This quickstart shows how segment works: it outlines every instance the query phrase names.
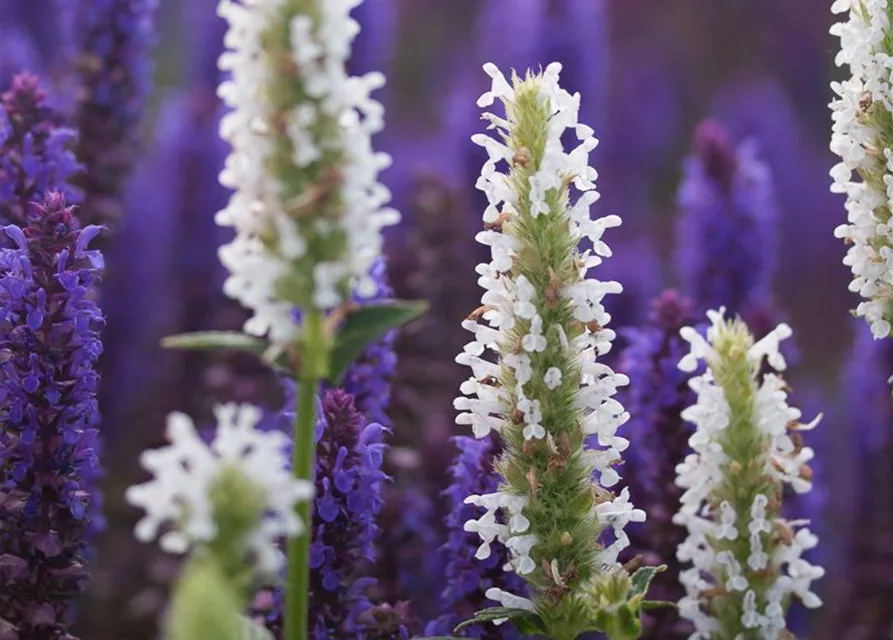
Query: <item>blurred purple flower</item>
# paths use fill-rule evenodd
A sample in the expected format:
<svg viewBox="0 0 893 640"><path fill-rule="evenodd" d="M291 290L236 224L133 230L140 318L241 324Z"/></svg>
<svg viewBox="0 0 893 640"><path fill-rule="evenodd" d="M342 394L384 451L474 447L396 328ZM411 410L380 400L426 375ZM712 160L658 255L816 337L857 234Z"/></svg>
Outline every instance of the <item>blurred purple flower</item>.
<svg viewBox="0 0 893 640"><path fill-rule="evenodd" d="M835 462L828 471L837 491L837 500L830 505L828 529L841 552L830 570L833 580L826 580L828 617L816 630L818 638L830 640L836 638L863 640L885 637L893 626L893 610L888 606L893 594L893 576L890 572L893 555L890 533L893 529L893 485L890 480L890 466L893 459L893 404L888 379L893 373L893 346L888 340L875 342L864 325L855 323L856 341L842 378L845 393L843 410L838 417L840 436L834 443ZM858 529L853 529L852 522L859 522Z"/></svg>
<svg viewBox="0 0 893 640"><path fill-rule="evenodd" d="M71 149L76 139L75 131L60 126L61 119L47 104L45 92L41 89L39 77L24 72L13 78L10 88L0 96L0 222L24 225L29 204L40 200L47 190L59 190L71 204L80 202L80 194L65 183L79 168Z"/></svg>
<svg viewBox="0 0 893 640"><path fill-rule="evenodd" d="M686 161L684 179L678 194L678 204L682 212L678 231L676 260L683 291L693 299L697 312L724 306L732 315L769 302L774 272L776 243L776 213L771 176L768 167L756 158L752 144L745 143L736 147L725 130L715 122L706 121L699 126L695 136L693 154Z"/></svg>
<svg viewBox="0 0 893 640"><path fill-rule="evenodd" d="M623 434L634 444L628 449L623 479L636 506L647 512L647 522L628 527L631 544L630 555L642 555L648 565L666 564L669 569L656 577L649 592L649 599L677 602L685 593L679 582L679 565L676 559L677 546L686 539L686 532L671 521L678 509L682 490L675 485L676 468L690 451L688 440L693 429L680 417L681 411L695 402L695 395L687 386L691 375L678 370L678 362L691 348L679 335L680 328L696 324L691 303L672 291L667 291L653 301L650 317L644 327L623 331L628 344L619 357L618 370L630 377L630 384L619 399L632 416ZM645 615L643 639L668 640L688 638L692 631L689 624L680 618L675 610L663 609Z"/></svg>
<svg viewBox="0 0 893 640"><path fill-rule="evenodd" d="M39 57L34 45L26 31L16 24L0 24L0 91L6 91L14 75L24 71L35 73L40 69Z"/></svg>
<svg viewBox="0 0 893 640"><path fill-rule="evenodd" d="M463 527L467 521L475 519L479 514L475 507L464 503L465 497L495 492L501 478L493 467L497 446L491 435L481 440L462 436L452 439L460 451L451 469L452 483L444 492L450 503L450 512L447 517L448 539L440 550L446 569L446 585L440 599L441 615L427 625L425 631L426 635L450 635L456 625L473 617L476 612L488 606L499 606L484 596L489 588L496 587L522 596L526 595L527 588L523 578L514 573L503 569L508 560L507 550L499 543L491 544L491 555L485 560L477 560L474 556L481 542L477 534L466 532ZM522 637L511 625L470 625L462 635L487 640L516 639Z"/></svg>
<svg viewBox="0 0 893 640"><path fill-rule="evenodd" d="M395 463L394 458L405 457L406 451L392 450L388 460L395 468L393 474L397 480L395 484L387 486L383 492L384 506L379 518L381 532L377 542L375 573L378 583L375 590L376 599L389 602L410 601L412 616L427 619L439 611L438 599L443 586L441 557L435 552L439 544L435 506L413 477L412 471ZM409 613L409 602L404 607Z"/></svg>
<svg viewBox="0 0 893 640"><path fill-rule="evenodd" d="M89 294L104 266L100 252L87 250L88 242L100 232L97 226L81 227L60 193L52 192L29 210L25 227L5 226L5 237L13 246L0 250L0 306L2 310L2 349L5 353L0 380L0 412L4 428L0 436L0 521L4 522L0 540L0 571L4 587L0 596L0 615L16 629L3 636L18 638L69 638L65 628L72 599L79 593L87 576L84 567L87 529L101 527L101 517L94 506L91 486L99 476L97 449L99 414L96 396L98 377L93 367L103 348L98 335L105 321Z"/></svg>
<svg viewBox="0 0 893 640"><path fill-rule="evenodd" d="M85 194L81 215L85 222L104 224L118 223L122 216L122 194L138 150L140 126L151 84L151 51L155 42L154 23L157 0L85 0L78 15L77 33L80 39L77 64L80 77L76 122L80 134L77 155L85 168L77 179Z"/></svg>
<svg viewBox="0 0 893 640"><path fill-rule="evenodd" d="M350 74L359 75L371 72L385 72L391 65L396 55L399 34L398 29L398 11L395 0L366 0L350 14L361 25L361 31L352 44L351 57L348 64Z"/></svg>

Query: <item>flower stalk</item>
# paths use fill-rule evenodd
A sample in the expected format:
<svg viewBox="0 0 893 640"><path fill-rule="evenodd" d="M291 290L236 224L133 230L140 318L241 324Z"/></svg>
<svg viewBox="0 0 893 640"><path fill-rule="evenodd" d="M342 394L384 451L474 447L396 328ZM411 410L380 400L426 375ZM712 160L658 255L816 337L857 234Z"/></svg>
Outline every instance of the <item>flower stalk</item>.
<svg viewBox="0 0 893 640"><path fill-rule="evenodd" d="M805 526L809 521L789 520L781 516L783 489L789 487L799 494L810 491L812 474L808 464L814 452L803 444L801 433L813 428L822 416L807 424L800 423L801 411L787 405L787 386L779 374L762 371L764 358L775 371L783 371L787 365L779 349L780 342L792 335L789 326L782 324L756 343L744 322L724 320L722 310L707 312L711 324L706 339L689 326L679 332L692 349L679 363L680 370L693 373L701 359L707 363L707 371L689 382L698 400L681 414L697 427L689 443L694 450L677 469L677 485L685 490L674 522L687 528L688 537L678 548L678 558L693 565L679 574L687 595L679 601L680 615L693 622L700 637L751 640L786 637L785 609L793 595L809 608L821 606L821 601L810 589L810 583L824 574L824 570L807 562L801 555L818 544L817 537Z"/></svg>
<svg viewBox="0 0 893 640"><path fill-rule="evenodd" d="M298 479L311 480L314 466L315 401L322 380L327 377L330 348L340 319L346 314L352 295L371 298L378 289L371 270L382 249L381 229L399 220L397 212L384 206L391 194L377 180L378 172L389 165L390 157L372 150L371 136L383 127L383 108L369 94L385 83L380 72L351 78L344 69L360 26L348 15L362 0L287 0L273 1L221 0L217 12L230 23L219 68L232 76L218 91L231 110L221 122L221 135L234 147L219 180L235 192L227 208L218 213L217 224L236 228L236 238L220 250L221 261L230 271L223 291L254 312L244 327L246 333L269 338L274 356L284 352L291 356L300 390L295 430L293 472ZM286 592L285 639L304 640L308 635L309 538L290 542ZM310 517L306 505L301 515Z"/></svg>
<svg viewBox="0 0 893 640"><path fill-rule="evenodd" d="M507 607L529 612L530 627L556 640L572 640L585 630L605 630L613 638L637 637L638 604L630 602L629 574L617 563L617 554L630 543L622 528L631 520L643 521L645 514L631 505L626 491L617 497L609 491L620 479L614 467L629 442L615 434L629 416L612 396L627 380L596 359L610 350L614 332L605 328L610 320L601 303L604 295L621 291L619 283L586 279L586 272L612 253L601 237L606 229L621 224L617 215L590 220L589 208L597 199L595 170L588 166L589 152L597 145L592 129L577 122L579 94L573 96L559 87L560 64L552 64L541 74L507 80L492 63L483 67L492 80L492 87L477 104L485 108L498 99L505 105L506 117L484 114L501 139L476 134L472 139L490 155L477 186L489 200L478 241L491 247L492 262L478 266L479 282L486 289L481 305L462 325L476 336L456 360L471 367L473 376L460 386L464 396L457 399L458 424L469 424L479 439L496 429L506 445L496 467L504 480L495 493L468 496L466 502L486 509L481 518L467 522L464 529L480 534L479 559L488 559L494 539L503 543L511 556L506 566L527 580L532 595L529 599L494 588L485 595ZM580 144L568 154L560 141L569 128ZM576 246L586 236L595 249L581 254ZM602 533L613 529L613 543L602 544ZM496 353L497 363L483 358L486 349ZM506 175L496 169L504 161L510 169ZM593 449L586 445L590 435L598 442ZM572 204L570 187L579 195Z"/></svg>

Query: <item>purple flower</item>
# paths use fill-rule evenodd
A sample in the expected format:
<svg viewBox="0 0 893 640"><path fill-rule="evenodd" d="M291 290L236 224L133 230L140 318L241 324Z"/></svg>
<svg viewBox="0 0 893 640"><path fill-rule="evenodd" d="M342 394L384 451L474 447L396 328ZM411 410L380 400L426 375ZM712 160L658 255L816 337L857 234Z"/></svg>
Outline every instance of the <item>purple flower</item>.
<svg viewBox="0 0 893 640"><path fill-rule="evenodd" d="M441 615L425 627L426 635L450 635L456 625L471 618L478 610L499 604L488 600L484 594L489 588L496 587L524 597L527 590L525 581L515 573L502 569L508 560L507 550L497 542L491 543L491 555L485 560L476 559L475 554L480 543L479 535L464 531L465 522L478 518L479 512L474 506L463 503L466 497L473 494L478 495L494 492L501 479L493 467L497 446L491 435L481 440L461 436L453 439L460 451L451 470L452 482L444 493L450 504L450 511L446 522L449 532L447 541L440 550L446 569L446 585L441 596ZM516 639L522 636L509 624L497 626L489 625L472 625L463 632L465 636L489 640Z"/></svg>
<svg viewBox="0 0 893 640"><path fill-rule="evenodd" d="M358 618L372 607L364 591L374 580L362 576L373 558L374 541L378 531L375 520L382 507L381 483L388 478L381 469L385 446L382 441L384 430L380 424L366 422L353 403L353 398L342 390L334 389L326 392L322 400L325 428L317 431L316 491L312 529L313 537L310 556L311 574L311 635L318 640L326 640L331 637L362 637L362 625Z"/></svg>
<svg viewBox="0 0 893 640"><path fill-rule="evenodd" d="M366 640L365 629L373 605L366 592L376 581L367 576L374 556L374 544L378 531L375 521L382 507L381 484L389 478L381 469L386 446L382 439L386 430L378 423L368 423L354 405L353 397L339 389L326 390L317 408L315 485L317 493L314 502L310 559L311 572L310 593L310 636L316 640L327 640L331 638ZM281 590L266 589L257 594L250 613L278 637L281 632L283 600ZM286 387L286 404L280 419L270 421L266 428L294 427L295 387L289 383Z"/></svg>
<svg viewBox="0 0 893 640"><path fill-rule="evenodd" d="M77 32L82 39L78 63L81 83L76 119L80 135L77 154L85 169L78 178L86 196L80 217L87 223L116 223L121 217L121 196L137 151L138 135L151 79L150 51L154 43L154 17L158 0L89 0L81 5Z"/></svg>
<svg viewBox="0 0 893 640"><path fill-rule="evenodd" d="M86 248L99 231L95 225L82 229L60 193L50 192L41 203L31 206L24 227L6 225L5 235L11 246L0 250L0 312L2 316L2 349L5 354L0 377L0 419L5 427L0 435L0 520L4 524L0 538L0 567L4 587L0 595L0 613L22 638L68 638L65 628L71 600L79 593L86 578L84 567L86 546L85 535L91 525L97 525L90 485L98 476L97 444L99 417L96 395L98 376L93 367L103 348L98 334L105 321L89 294L103 266L102 255Z"/></svg>
<svg viewBox="0 0 893 640"><path fill-rule="evenodd" d="M756 158L753 146L747 143L735 147L724 129L713 121L706 121L700 125L695 135L693 155L686 160L684 180L678 195L678 203L682 213L677 241L677 263L683 291L692 298L699 312L724 306L732 315L769 302L775 259L775 206L770 172L766 166Z"/></svg>
<svg viewBox="0 0 893 640"><path fill-rule="evenodd" d="M649 599L677 602L685 593L679 582L679 565L676 559L677 546L686 539L686 532L671 521L677 510L682 490L675 485L676 468L690 451L688 440L692 430L680 416L681 411L695 402L695 396L688 386L690 375L679 370L678 362L691 348L679 335L680 328L696 324L690 302L669 290L653 301L651 315L643 327L624 331L628 344L619 357L618 370L630 377L630 384L619 399L631 415L624 434L635 444L628 449L623 478L636 505L647 513L647 523L630 525L627 530L631 540L631 555L641 554L649 565L668 564L668 571L658 575L649 593ZM688 638L692 629L673 609L657 610L645 616L643 639L666 640Z"/></svg>
<svg viewBox="0 0 893 640"><path fill-rule="evenodd" d="M0 90L6 91L14 75L24 70L34 72L40 68L38 57L34 44L24 29L15 24L8 25L0 23Z"/></svg>
<svg viewBox="0 0 893 640"><path fill-rule="evenodd" d="M75 131L60 126L61 118L48 106L45 92L41 89L38 77L23 72L13 78L10 88L0 96L0 222L25 225L29 204L40 200L47 190L59 190L69 203L80 202L80 194L65 183L79 168L71 149L75 141Z"/></svg>
<svg viewBox="0 0 893 640"><path fill-rule="evenodd" d="M833 443L835 464L828 466L829 480L838 491L838 501L830 505L829 518L836 526L828 527L835 547L842 548L840 560L828 568L834 580L826 580L829 591L824 599L828 604L830 616L817 638L880 638L885 636L893 625L893 613L888 604L893 596L893 577L888 569L893 555L890 542L890 532L893 527L893 492L890 481L890 465L893 458L893 405L887 380L893 373L893 345L889 340L874 341L863 322L853 326L857 332L856 342L842 379L845 385L844 407L838 418L840 430Z"/></svg>

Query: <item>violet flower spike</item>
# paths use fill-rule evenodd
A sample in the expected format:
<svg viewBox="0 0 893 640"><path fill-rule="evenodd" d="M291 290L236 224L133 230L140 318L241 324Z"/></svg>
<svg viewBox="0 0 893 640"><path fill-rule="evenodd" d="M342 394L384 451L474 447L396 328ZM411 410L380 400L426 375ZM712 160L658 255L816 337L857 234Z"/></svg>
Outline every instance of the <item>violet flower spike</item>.
<svg viewBox="0 0 893 640"><path fill-rule="evenodd" d="M80 215L86 223L116 225L122 216L122 199L124 188L139 149L139 132L151 83L151 54L154 44L154 18L158 0L85 0L81 3L77 33L82 40L79 53L80 90L75 119L80 134L77 155L85 170L77 176L77 182L84 192L85 198Z"/></svg>
<svg viewBox="0 0 893 640"><path fill-rule="evenodd" d="M2 312L2 349L6 353L0 378L0 419L5 427L0 434L0 520L5 524L0 539L0 557L4 557L0 611L19 638L70 638L65 629L71 602L85 584L86 534L95 520L90 483L100 474L96 450L100 417L95 396L99 378L93 367L102 350L99 334L105 319L87 293L97 281L103 265L101 254L87 247L100 230L95 225L82 229L60 193L52 192L29 210L25 227L7 225L3 231L11 245L0 250L0 308Z"/></svg>
<svg viewBox="0 0 893 640"><path fill-rule="evenodd" d="M61 117L48 104L46 94L38 77L27 73L14 76L10 87L0 97L0 222L26 226L29 205L42 199L45 192L51 190L59 191L71 205L81 201L81 193L66 183L80 168L71 149L76 139L75 131L61 126Z"/></svg>
<svg viewBox="0 0 893 640"><path fill-rule="evenodd" d="M678 194L678 203L682 213L679 224L676 262L684 293L692 298L699 313L723 304L732 313L741 313L751 308L769 304L774 271L776 240L775 220L776 214L770 170L757 157L752 143L734 144L725 130L716 122L706 121L700 125L695 135L694 152L686 161L684 178Z"/></svg>
<svg viewBox="0 0 893 640"><path fill-rule="evenodd" d="M446 519L448 538L439 551L444 560L446 585L440 598L441 614L426 626L425 633L431 636L443 636L451 634L456 625L472 617L476 611L499 604L486 596L487 591L494 588L524 596L529 595L526 583L520 576L503 568L510 559L509 552L501 542L496 541L490 545L490 555L482 561L478 557L481 541L477 533L464 530L465 523L477 516L478 510L464 501L467 496L494 493L502 480L494 467L494 461L497 451L496 440L492 434L480 440L464 436L453 438L458 452L450 471L452 482L444 493L449 502L449 513ZM476 624L463 631L464 636L480 638L484 640L518 640L523 636L510 624L496 626Z"/></svg>

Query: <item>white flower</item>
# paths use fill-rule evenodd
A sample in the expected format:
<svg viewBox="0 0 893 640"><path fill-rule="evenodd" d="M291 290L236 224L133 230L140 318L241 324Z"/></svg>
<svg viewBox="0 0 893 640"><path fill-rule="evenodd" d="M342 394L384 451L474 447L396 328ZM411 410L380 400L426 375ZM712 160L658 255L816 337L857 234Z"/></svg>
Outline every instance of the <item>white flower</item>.
<svg viewBox="0 0 893 640"><path fill-rule="evenodd" d="M190 418L182 413L170 413L167 423L168 446L143 452L140 459L142 466L155 476L150 482L130 487L125 494L128 502L145 510L145 515L136 526L135 535L143 543L153 539L162 525L172 525L173 529L161 535L160 546L170 553L184 553L193 545L211 542L218 534L211 494L222 473L229 471L237 472L263 502L262 516L245 542L246 549L257 555L258 569L267 574L276 573L281 559L275 543L283 536L292 537L302 533L305 527L294 512L296 502L312 499L315 490L312 483L294 478L289 471L286 449L289 440L281 432L262 432L254 429L263 414L254 406L229 404L215 407L218 424L215 438L210 447L200 439Z"/></svg>
<svg viewBox="0 0 893 640"><path fill-rule="evenodd" d="M472 368L472 378L459 387L463 396L455 400L458 424L470 424L476 437L485 437L492 429L521 437L525 447L548 449L552 455L563 455L587 477L596 477L605 488L621 481L615 468L629 443L616 432L630 416L613 396L629 379L596 360L610 350L615 333L606 327L611 320L602 303L605 296L622 291L621 284L588 277L588 271L612 253L603 239L604 230L620 225L618 215L590 219L590 206L598 200L595 170L589 166L589 153L598 145L591 128L578 122L580 99L559 87L561 64L553 63L540 75L512 84L494 64L483 67L493 84L477 103L485 108L500 100L506 107L506 117L486 113L484 117L495 136L476 134L471 141L486 150L487 158L475 187L487 196L488 205L483 214L484 230L476 234L477 241L489 248L490 261L477 267L483 305L461 325L475 336L456 361ZM466 524L466 530L479 533L486 555L494 541L502 541L511 555L507 567L524 576L538 569L530 553L540 541L536 524L524 511L539 485L531 467L524 486L501 485L498 496L471 496L467 502L487 508L487 514ZM625 489L620 496L582 516L613 532L607 535L614 543L603 550L594 539L586 561L615 566L618 553L630 543L623 527L644 520L644 511L634 508ZM543 149L526 175L513 170L530 152L512 133L517 119L515 100L523 92L544 108L539 134ZM546 217L559 233L568 233L567 246L590 238L594 250L583 253L572 247L567 256L540 255L549 264L532 269L529 263L537 251L523 224L534 219L541 225ZM581 436L593 436L591 442L567 453L558 445L562 425L554 423L556 400L567 410L565 430L578 429ZM572 310L574 322L554 312L559 308ZM576 137L575 147L566 151L561 140ZM494 511L502 509L502 526ZM498 595L507 603L516 596Z"/></svg>
<svg viewBox="0 0 893 640"><path fill-rule="evenodd" d="M297 304L328 310L342 303L347 288L365 296L376 289L369 272L382 247L381 229L396 222L400 215L385 206L391 195L377 180L378 173L390 164L389 156L372 150L371 136L383 127L383 109L369 94L385 82L382 75L374 72L363 77L349 77L344 70L351 44L360 27L348 14L362 0L328 0L318 3L318 16L299 14L278 0L219 0L218 13L230 24L218 66L230 76L217 91L230 110L221 121L220 135L233 147L219 180L234 191L229 203L216 217L217 224L235 228L235 238L218 252L222 263L230 273L223 291L254 313L245 326L246 332L282 343L293 341L298 329L293 316ZM276 148L285 139L291 147L291 160L298 170L323 160L328 152L336 151L342 160L337 167L340 211L334 219L316 219L311 214L301 225L293 211L301 201L311 202L316 185L286 203L280 178L269 166ZM265 33L281 20L288 20L290 54L309 100L286 108L269 102L269 86L294 79L278 78L262 42ZM295 271L295 261L306 256L308 243L324 243L333 232L344 237L343 253L306 268L312 280L309 300L282 300L281 280Z"/></svg>
<svg viewBox="0 0 893 640"><path fill-rule="evenodd" d="M691 352L679 362L679 369L689 372L696 370L700 361L707 361L707 371L689 381L698 401L683 411L681 417L694 423L695 431L688 442L694 451L677 468L676 484L685 490L673 522L686 527L689 536L677 549L678 560L694 565L680 575L687 596L680 604L680 615L693 622L700 638L716 637L721 622L698 604L703 591L716 586L744 593L739 622L747 629L759 629L759 637L776 638L785 627L783 602L791 592L811 607L821 603L809 589L811 581L822 576L822 569L801 561L800 552L817 544L817 539L798 522L785 521L769 503L786 483L799 493L810 489L801 470L814 452L793 439L791 430L808 430L817 423L799 424L801 412L787 404L786 384L777 374L760 372L764 358L778 371L786 366L780 352L780 341L792 335L788 325L781 325L755 344L740 327L723 319L723 311L708 313L711 324L706 339L688 327L680 335L691 344ZM749 507L738 510L729 500L722 499L715 510L712 506L727 494L731 474L743 474L745 465L762 464L750 477L769 478L777 484L767 486L764 480ZM714 378L723 370L725 355L718 354L713 344L737 339L749 366L749 380L727 380L730 392ZM748 453L745 461L733 443L737 441L727 430L734 428L739 441L758 442L763 445L762 454ZM751 403L748 421L737 420L729 403L739 408L743 396ZM774 533L776 525L795 532L792 544L781 543ZM743 534L748 546L731 551L724 540L738 540ZM747 578L759 571L761 589ZM727 400L727 393L739 394Z"/></svg>
<svg viewBox="0 0 893 640"><path fill-rule="evenodd" d="M893 57L888 53L887 42L891 34L888 0L835 0L831 9L834 14L847 13L846 20L832 26L831 33L840 38L841 48L835 61L838 66L848 66L852 76L843 82L831 83L836 98L830 104L833 122L830 149L842 159L831 171L833 192L846 194L847 222L835 229L835 235L850 245L843 262L852 269L851 291L858 292L865 300L858 305L856 313L867 321L876 339L887 337L891 330L889 309L893 296L893 230L889 224L893 191L893 169L890 150L883 148L893 131L882 128L893 111ZM866 117L867 112L883 111L884 117ZM853 179L859 173L862 179ZM876 152L883 149L883 156Z"/></svg>

